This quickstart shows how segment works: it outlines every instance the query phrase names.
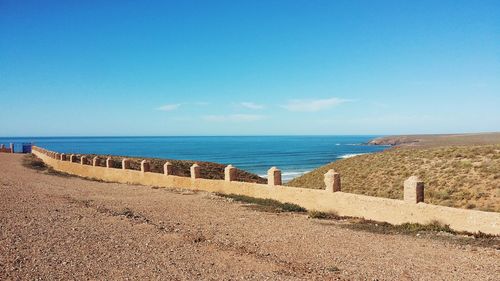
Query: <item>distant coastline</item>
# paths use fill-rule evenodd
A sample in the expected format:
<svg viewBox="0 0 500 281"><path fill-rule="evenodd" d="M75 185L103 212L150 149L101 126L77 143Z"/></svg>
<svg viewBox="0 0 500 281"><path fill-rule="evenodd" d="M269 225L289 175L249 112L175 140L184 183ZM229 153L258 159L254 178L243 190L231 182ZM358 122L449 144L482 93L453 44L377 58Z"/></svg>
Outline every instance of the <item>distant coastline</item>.
<svg viewBox="0 0 500 281"><path fill-rule="evenodd" d="M500 143L500 132L491 132L489 133L481 133L459 134L440 134L418 135L399 135L380 137L374 139L368 142L369 145L385 145L394 146L417 147L428 147L452 145L481 145L496 144Z"/></svg>

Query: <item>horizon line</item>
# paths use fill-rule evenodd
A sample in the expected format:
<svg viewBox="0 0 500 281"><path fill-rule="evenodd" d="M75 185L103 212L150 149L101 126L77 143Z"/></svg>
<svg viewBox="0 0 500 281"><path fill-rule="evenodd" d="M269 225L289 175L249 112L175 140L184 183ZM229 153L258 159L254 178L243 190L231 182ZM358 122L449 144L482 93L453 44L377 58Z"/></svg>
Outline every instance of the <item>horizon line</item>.
<svg viewBox="0 0 500 281"><path fill-rule="evenodd" d="M469 134L489 134L500 133L500 131L489 131L485 132L466 132L444 133L420 133L386 134L250 134L246 135L242 134L240 135L236 134L206 135L199 134L201 135L58 135L36 136L0 136L0 138L79 138L123 138L121 137L136 138L149 137L153 138L172 137L289 137L294 136L298 137L319 136L387 136L405 136L428 135L446 135Z"/></svg>

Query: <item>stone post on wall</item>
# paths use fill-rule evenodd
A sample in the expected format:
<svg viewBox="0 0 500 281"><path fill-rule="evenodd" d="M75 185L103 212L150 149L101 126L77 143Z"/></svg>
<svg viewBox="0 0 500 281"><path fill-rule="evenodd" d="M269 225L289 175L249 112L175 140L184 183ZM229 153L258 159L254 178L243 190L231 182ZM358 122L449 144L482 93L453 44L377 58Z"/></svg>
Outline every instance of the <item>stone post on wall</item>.
<svg viewBox="0 0 500 281"><path fill-rule="evenodd" d="M167 175L173 175L173 166L170 162L166 162L164 165L164 174Z"/></svg>
<svg viewBox="0 0 500 281"><path fill-rule="evenodd" d="M81 165L85 165L87 162L87 157L85 156L81 156L81 160L80 163Z"/></svg>
<svg viewBox="0 0 500 281"><path fill-rule="evenodd" d="M130 169L130 160L125 158L125 159L122 160L122 169L124 170L126 169Z"/></svg>
<svg viewBox="0 0 500 281"><path fill-rule="evenodd" d="M229 165L225 167L224 171L225 177L225 181L235 181L236 179L236 168L234 166L230 165Z"/></svg>
<svg viewBox="0 0 500 281"><path fill-rule="evenodd" d="M329 192L337 192L341 191L341 183L340 174L336 172L332 169L331 169L326 173L324 175L324 182L326 187L326 191Z"/></svg>
<svg viewBox="0 0 500 281"><path fill-rule="evenodd" d="M14 153L14 143L10 143L10 147L11 153Z"/></svg>
<svg viewBox="0 0 500 281"><path fill-rule="evenodd" d="M96 155L94 158L93 156L92 162L92 166L97 166L98 164L99 159Z"/></svg>
<svg viewBox="0 0 500 281"><path fill-rule="evenodd" d="M268 176L268 185L275 186L282 185L281 169L280 171L277 167L273 167L269 169L267 174Z"/></svg>
<svg viewBox="0 0 500 281"><path fill-rule="evenodd" d="M405 180L404 183L404 201L408 203L413 203L415 204L420 202L424 202L424 182L421 180L416 176L412 176Z"/></svg>
<svg viewBox="0 0 500 281"><path fill-rule="evenodd" d="M66 155L63 153L60 154L60 159L61 161L65 161L66 159Z"/></svg>
<svg viewBox="0 0 500 281"><path fill-rule="evenodd" d="M146 160L142 160L141 163L141 172L149 172L150 170L150 163L147 161Z"/></svg>
<svg viewBox="0 0 500 281"><path fill-rule="evenodd" d="M59 153L55 153L55 158L56 160L60 160L60 154Z"/></svg>
<svg viewBox="0 0 500 281"><path fill-rule="evenodd" d="M1 150L5 149L5 145L3 144L1 144L0 147Z"/></svg>
<svg viewBox="0 0 500 281"><path fill-rule="evenodd" d="M190 168L190 172L192 180L193 179L200 178L201 172L200 167L199 165L195 163L196 164L193 164Z"/></svg>
<svg viewBox="0 0 500 281"><path fill-rule="evenodd" d="M70 157L70 162L75 162L75 160L76 156L73 154L71 154Z"/></svg>
<svg viewBox="0 0 500 281"><path fill-rule="evenodd" d="M107 168L111 168L112 161L111 157L107 157L106 162L106 166Z"/></svg>

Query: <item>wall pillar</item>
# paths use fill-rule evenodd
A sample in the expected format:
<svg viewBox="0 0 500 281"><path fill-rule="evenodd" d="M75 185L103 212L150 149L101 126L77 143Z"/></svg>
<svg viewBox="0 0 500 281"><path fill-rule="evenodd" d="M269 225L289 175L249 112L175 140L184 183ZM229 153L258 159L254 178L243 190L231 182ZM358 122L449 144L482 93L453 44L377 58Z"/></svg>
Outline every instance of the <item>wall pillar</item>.
<svg viewBox="0 0 500 281"><path fill-rule="evenodd" d="M85 156L81 156L80 163L81 165L85 165L87 162L87 157Z"/></svg>
<svg viewBox="0 0 500 281"><path fill-rule="evenodd" d="M71 154L70 157L70 162L75 162L76 156L73 154Z"/></svg>
<svg viewBox="0 0 500 281"><path fill-rule="evenodd" d="M14 143L10 143L10 147L11 153L14 153Z"/></svg>
<svg viewBox="0 0 500 281"><path fill-rule="evenodd" d="M224 171L225 177L225 181L235 181L236 179L236 168L234 166L230 165L229 165L225 167Z"/></svg>
<svg viewBox="0 0 500 281"><path fill-rule="evenodd" d="M111 168L112 166L112 161L111 157L108 157L106 160L106 166L107 168Z"/></svg>
<svg viewBox="0 0 500 281"><path fill-rule="evenodd" d="M341 183L340 174L336 172L332 169L331 169L326 173L324 175L324 182L326 187L326 191L329 192L337 192L341 191Z"/></svg>
<svg viewBox="0 0 500 281"><path fill-rule="evenodd" d="M200 178L200 176L201 172L200 167L197 163L193 164L190 168L191 178L193 179Z"/></svg>
<svg viewBox="0 0 500 281"><path fill-rule="evenodd" d="M61 161L65 161L66 159L66 155L63 153L60 154L60 159Z"/></svg>
<svg viewBox="0 0 500 281"><path fill-rule="evenodd" d="M164 174L167 175L173 175L173 166L170 162L166 162L164 165Z"/></svg>
<svg viewBox="0 0 500 281"><path fill-rule="evenodd" d="M92 162L92 166L97 166L99 161L99 159L96 155L94 158L93 156Z"/></svg>
<svg viewBox="0 0 500 281"><path fill-rule="evenodd" d="M282 185L281 170L275 167L273 167L269 169L267 174L268 176L268 185L274 186L281 185Z"/></svg>
<svg viewBox="0 0 500 281"><path fill-rule="evenodd" d="M416 176L412 176L405 180L404 183L404 201L410 203L415 203L424 202L424 182L421 180Z"/></svg>
<svg viewBox="0 0 500 281"><path fill-rule="evenodd" d="M122 169L130 169L130 160L125 158L125 159L122 160Z"/></svg>
<svg viewBox="0 0 500 281"><path fill-rule="evenodd" d="M1 144L0 147L1 150L5 149L5 145L3 144Z"/></svg>
<svg viewBox="0 0 500 281"><path fill-rule="evenodd" d="M141 172L149 172L150 170L150 163L147 161L146 160L142 160L141 163Z"/></svg>

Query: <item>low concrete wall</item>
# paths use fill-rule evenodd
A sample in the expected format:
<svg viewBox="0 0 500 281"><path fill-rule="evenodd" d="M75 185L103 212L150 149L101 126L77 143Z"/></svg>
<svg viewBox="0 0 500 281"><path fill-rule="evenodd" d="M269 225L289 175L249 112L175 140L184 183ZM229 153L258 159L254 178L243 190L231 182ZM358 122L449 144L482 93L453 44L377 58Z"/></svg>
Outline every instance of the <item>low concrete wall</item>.
<svg viewBox="0 0 500 281"><path fill-rule="evenodd" d="M500 235L500 213L453 208L422 203L415 204L398 200L322 190L250 183L231 181L184 177L132 170L101 167L69 162L60 160L60 154L35 147L32 152L48 165L59 171L79 176L113 182L137 184L173 188L178 188L243 195L261 198L268 198L283 202L293 203L308 209L326 212L333 212L341 216L350 216L394 224L400 224L408 222L425 224L435 221L448 225L453 229L458 231L479 232L496 235Z"/></svg>

